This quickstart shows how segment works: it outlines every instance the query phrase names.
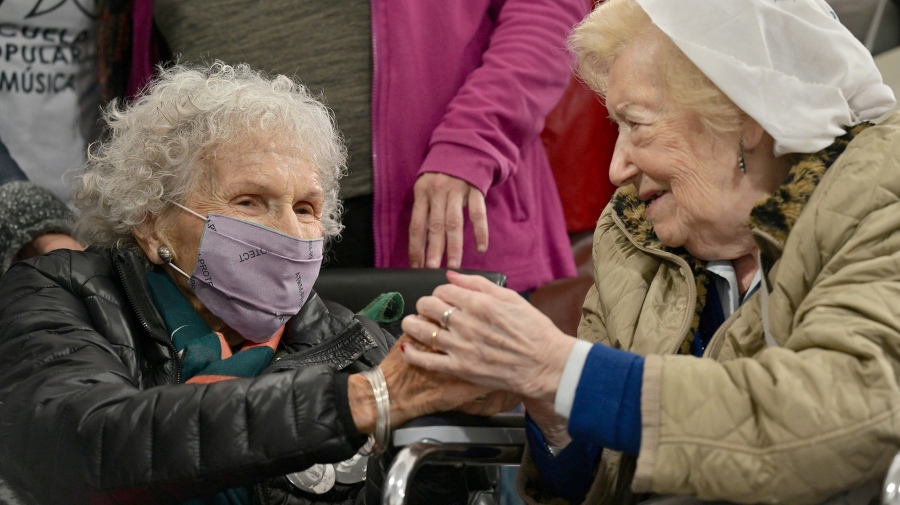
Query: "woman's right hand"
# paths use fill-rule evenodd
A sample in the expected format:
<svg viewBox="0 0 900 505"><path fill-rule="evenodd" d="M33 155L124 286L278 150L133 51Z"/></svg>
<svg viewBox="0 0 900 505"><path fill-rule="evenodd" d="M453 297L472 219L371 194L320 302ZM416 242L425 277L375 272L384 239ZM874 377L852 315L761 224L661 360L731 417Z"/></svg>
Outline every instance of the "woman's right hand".
<svg viewBox="0 0 900 505"><path fill-rule="evenodd" d="M455 410L465 405L464 411L474 411L480 415L491 415L511 408L508 404L515 399L511 396L491 393L490 389L449 375L426 370L406 363L402 356L402 347L407 346L419 346L415 341L403 334L379 366L384 374L389 390L392 427L399 426L414 418L434 413ZM368 380L359 373L349 377L349 397L351 413L358 429L363 433L372 433L375 427L376 415L374 393ZM488 400L479 400L488 394Z"/></svg>

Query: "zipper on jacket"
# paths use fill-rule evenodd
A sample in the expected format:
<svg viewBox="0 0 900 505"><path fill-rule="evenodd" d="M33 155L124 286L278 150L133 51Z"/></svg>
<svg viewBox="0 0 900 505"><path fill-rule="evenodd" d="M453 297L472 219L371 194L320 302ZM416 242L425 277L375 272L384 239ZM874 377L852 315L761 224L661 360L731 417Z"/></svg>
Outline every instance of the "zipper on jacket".
<svg viewBox="0 0 900 505"><path fill-rule="evenodd" d="M379 79L377 14L378 8L378 0L370 0L370 14L372 58L371 106L370 110L371 118L371 167L373 190L373 203L372 224L375 255L375 267L388 266L382 264L382 248L384 243L381 230L381 215L382 207L379 192L378 170L379 164L379 153L378 134L380 92L381 88Z"/></svg>
<svg viewBox="0 0 900 505"><path fill-rule="evenodd" d="M678 265L684 276L687 281L688 287L688 305L687 315L678 333L679 338L676 341L674 348L670 349L669 354L676 354L680 348L681 344L690 328L697 301L696 281L689 265L684 259L672 253L647 248L636 242L634 238L625 228L618 215L611 213L613 220L616 225L624 234L629 241L639 250L654 256L671 261Z"/></svg>
<svg viewBox="0 0 900 505"><path fill-rule="evenodd" d="M123 288L131 306L139 322L146 332L153 340L166 346L170 351L176 366L176 383L181 383L182 365L175 347L169 338L163 338L155 334L151 329L144 316L143 312L136 301L132 292L128 279L121 262L114 260Z"/></svg>

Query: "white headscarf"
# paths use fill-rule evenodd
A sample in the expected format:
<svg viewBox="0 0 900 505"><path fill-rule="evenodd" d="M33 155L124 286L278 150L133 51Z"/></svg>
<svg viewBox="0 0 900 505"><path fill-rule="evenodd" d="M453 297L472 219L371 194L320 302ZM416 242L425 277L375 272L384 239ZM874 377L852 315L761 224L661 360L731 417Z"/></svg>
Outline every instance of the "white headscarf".
<svg viewBox="0 0 900 505"><path fill-rule="evenodd" d="M896 101L890 88L884 84L869 52L840 22L824 0L636 0L651 19L687 56L695 65L741 109L760 124L775 140L775 155L816 152L830 145L835 138L845 133L843 127L878 118L892 109Z"/></svg>

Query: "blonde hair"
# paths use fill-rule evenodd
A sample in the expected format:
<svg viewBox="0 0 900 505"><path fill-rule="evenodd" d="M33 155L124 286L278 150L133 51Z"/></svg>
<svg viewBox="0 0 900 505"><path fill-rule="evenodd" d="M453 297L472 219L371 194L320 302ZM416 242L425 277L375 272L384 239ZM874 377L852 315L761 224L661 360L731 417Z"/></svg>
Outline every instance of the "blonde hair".
<svg viewBox="0 0 900 505"><path fill-rule="evenodd" d="M649 17L635 0L608 0L592 11L582 22L578 24L569 38L569 48L576 55L578 76L590 87L602 97L606 98L610 70L614 62L624 48L632 44L639 44L651 37L658 37L662 43L656 59L662 77L667 98L677 107L695 112L706 128L712 133L727 133L739 130L747 116L677 47L673 41L654 25Z"/></svg>
<svg viewBox="0 0 900 505"><path fill-rule="evenodd" d="M87 163L74 178L73 204L81 211L75 226L76 236L86 244L118 248L137 247L131 230L149 215L157 215L165 222L174 209L167 201L182 202L193 189L198 176L202 173L203 156L226 144L239 143L249 136L277 137L297 146L319 171L325 196L322 223L326 240L341 232L340 215L342 206L338 196L339 179L345 174L346 149L333 121L331 112L301 85L282 75L267 77L245 65L230 66L218 61L205 68L189 68L178 65L162 70L134 102L122 108L114 100L103 113L107 123L106 140L91 146Z"/></svg>

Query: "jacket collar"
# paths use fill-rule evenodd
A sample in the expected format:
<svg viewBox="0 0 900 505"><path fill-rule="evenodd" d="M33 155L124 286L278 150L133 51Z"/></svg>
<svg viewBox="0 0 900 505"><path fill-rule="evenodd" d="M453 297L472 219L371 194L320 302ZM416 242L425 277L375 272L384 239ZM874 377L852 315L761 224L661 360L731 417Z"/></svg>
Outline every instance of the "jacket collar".
<svg viewBox="0 0 900 505"><path fill-rule="evenodd" d="M843 136L836 138L832 145L818 152L800 156L783 183L774 193L762 199L752 210L750 216L750 227L753 232L760 250L760 259L764 274L768 275L774 263L780 258L786 241L800 214L805 207L824 174L844 151L851 141L860 133L873 124L865 122L848 129Z"/></svg>
<svg viewBox="0 0 900 505"><path fill-rule="evenodd" d="M862 123L849 129L830 146L816 153L799 155L782 185L772 194L762 198L752 210L750 216L750 227L760 249L762 272L767 275L776 261L780 258L785 242L803 209L826 171L842 153L854 137L872 124ZM639 199L633 186L628 186L617 191L611 199L612 210L617 216L623 230L638 246L648 251L673 254L685 260L696 283L697 298L692 326L681 346L682 353L689 353L690 344L698 327L707 296L709 277L704 261L694 258L683 248L671 248L661 243L646 215L647 204Z"/></svg>

